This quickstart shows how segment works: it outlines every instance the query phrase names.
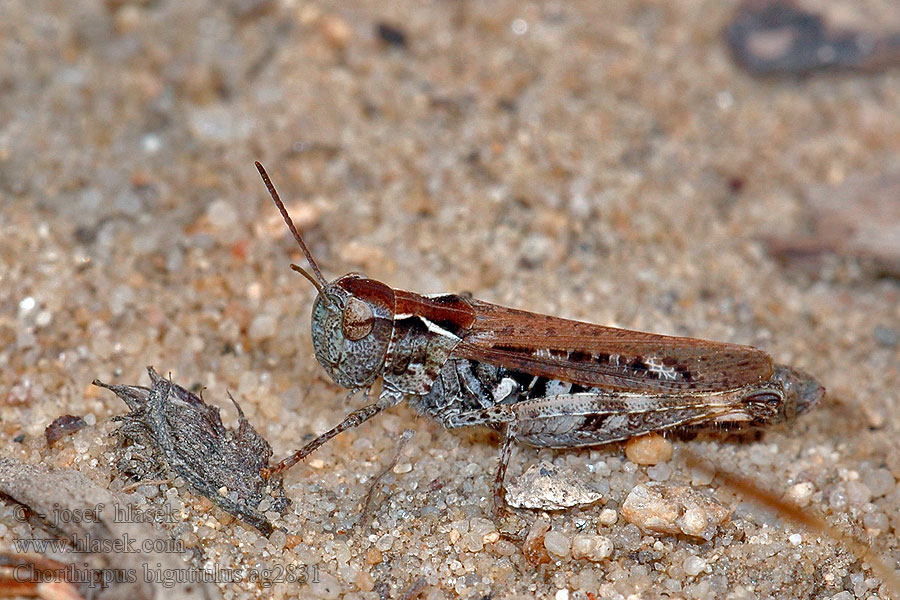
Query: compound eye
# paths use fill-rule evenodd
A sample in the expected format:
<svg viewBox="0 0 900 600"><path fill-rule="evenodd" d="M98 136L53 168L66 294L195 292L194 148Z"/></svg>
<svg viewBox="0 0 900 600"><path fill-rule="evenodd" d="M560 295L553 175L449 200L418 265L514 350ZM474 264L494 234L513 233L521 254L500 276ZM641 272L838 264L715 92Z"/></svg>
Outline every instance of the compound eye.
<svg viewBox="0 0 900 600"><path fill-rule="evenodd" d="M373 330L374 324L374 315L370 306L365 302L354 297L350 297L346 302L342 318L342 330L344 337L352 341L357 341L365 337Z"/></svg>

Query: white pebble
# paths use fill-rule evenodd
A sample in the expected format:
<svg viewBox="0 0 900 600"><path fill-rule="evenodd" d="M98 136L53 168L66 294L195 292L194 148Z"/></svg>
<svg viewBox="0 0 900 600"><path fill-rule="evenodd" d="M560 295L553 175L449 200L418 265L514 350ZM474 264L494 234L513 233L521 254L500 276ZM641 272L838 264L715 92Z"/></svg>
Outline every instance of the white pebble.
<svg viewBox="0 0 900 600"><path fill-rule="evenodd" d="M569 555L570 551L570 545L571 541L569 537L555 530L551 530L546 533L544 539L544 547L549 553L558 557L565 557Z"/></svg>
<svg viewBox="0 0 900 600"><path fill-rule="evenodd" d="M162 147L162 140L158 135L152 134L147 134L141 138L141 146L144 152L148 154L156 154Z"/></svg>
<svg viewBox="0 0 900 600"><path fill-rule="evenodd" d="M707 562L703 559L696 556L688 556L683 563L683 569L688 576L695 576L706 570Z"/></svg>
<svg viewBox="0 0 900 600"><path fill-rule="evenodd" d="M705 537L714 531L710 528L718 525L728 518L730 512L714 498L704 495L686 486L673 486L657 483L648 483L635 486L622 504L621 511L626 520L646 531L673 534L681 533L696 537Z"/></svg>
<svg viewBox="0 0 900 600"><path fill-rule="evenodd" d="M576 559L585 559L594 562L598 562L607 558L612 554L613 548L613 544L607 537L596 535L577 534L573 537L571 549L572 557Z"/></svg>
<svg viewBox="0 0 900 600"><path fill-rule="evenodd" d="M802 537L799 533L795 533L791 535L790 535L788 539L790 543L794 546L799 546L802 542Z"/></svg>
<svg viewBox="0 0 900 600"><path fill-rule="evenodd" d="M483 537L483 536L487 535L496 530L496 526L493 520L479 517L476 517L469 520L469 531L475 534Z"/></svg>
<svg viewBox="0 0 900 600"><path fill-rule="evenodd" d="M375 547L380 551L384 552L390 550L395 540L393 536L389 534L385 534L378 539L375 543Z"/></svg>
<svg viewBox="0 0 900 600"><path fill-rule="evenodd" d="M793 485L787 492L787 498L800 507L804 507L809 504L812 495L814 491L814 485L810 482L803 482Z"/></svg>
<svg viewBox="0 0 900 600"><path fill-rule="evenodd" d="M600 513L598 519L601 524L608 526L615 524L618 518L618 514L616 510L608 508L604 508Z"/></svg>
<svg viewBox="0 0 900 600"><path fill-rule="evenodd" d="M23 316L30 312L34 309L36 305L36 300L32 297L26 297L19 302L19 308L20 316Z"/></svg>
<svg viewBox="0 0 900 600"><path fill-rule="evenodd" d="M49 325L52 321L52 313L47 310L40 311L35 319L36 326L41 327L45 327Z"/></svg>
<svg viewBox="0 0 900 600"><path fill-rule="evenodd" d="M338 580L332 575L326 572L319 570L317 573L318 577L310 579L309 586L309 591L313 597L323 600L336 600L341 594L341 586Z"/></svg>
<svg viewBox="0 0 900 600"><path fill-rule="evenodd" d="M668 480L672 472L671 463L665 462L650 467L647 469L647 473L650 478L655 481L664 481Z"/></svg>
<svg viewBox="0 0 900 600"><path fill-rule="evenodd" d="M467 551L475 553L483 551L484 545L484 541L483 536L470 532L463 537L463 545Z"/></svg>
<svg viewBox="0 0 900 600"><path fill-rule="evenodd" d="M865 515L862 522L871 535L875 532L879 532L886 531L889 526L889 521L886 515L881 512L872 512Z"/></svg>
<svg viewBox="0 0 900 600"><path fill-rule="evenodd" d="M892 490L896 483L895 479L889 470L885 468L877 468L866 473L864 479L866 484L870 489L873 498L880 498Z"/></svg>
<svg viewBox="0 0 900 600"><path fill-rule="evenodd" d="M854 505L860 505L870 502L872 495L871 490L863 483L857 480L847 481L846 487L847 493L847 498L850 503Z"/></svg>
<svg viewBox="0 0 900 600"><path fill-rule="evenodd" d="M707 511L703 508L699 506L693 506L686 509L682 518L680 525L682 532L686 534L698 537L702 535L708 524Z"/></svg>

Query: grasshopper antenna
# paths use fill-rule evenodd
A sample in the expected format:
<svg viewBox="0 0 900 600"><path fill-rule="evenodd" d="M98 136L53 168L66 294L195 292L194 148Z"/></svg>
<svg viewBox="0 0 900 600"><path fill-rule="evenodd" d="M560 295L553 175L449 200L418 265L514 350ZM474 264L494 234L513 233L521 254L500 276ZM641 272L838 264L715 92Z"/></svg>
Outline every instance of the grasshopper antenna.
<svg viewBox="0 0 900 600"><path fill-rule="evenodd" d="M305 243L299 233L279 196L266 171L260 162L256 161L254 162L274 202L291 232L294 238L300 247L313 271L315 277L298 265L291 264L291 268L301 274L315 286L319 293L322 293L324 288L328 283L322 274Z"/></svg>

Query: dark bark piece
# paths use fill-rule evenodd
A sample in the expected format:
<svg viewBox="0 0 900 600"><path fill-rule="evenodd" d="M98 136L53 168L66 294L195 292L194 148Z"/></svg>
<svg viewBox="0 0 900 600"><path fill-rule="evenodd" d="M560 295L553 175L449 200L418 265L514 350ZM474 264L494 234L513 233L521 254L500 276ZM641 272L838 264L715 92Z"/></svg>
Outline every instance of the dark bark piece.
<svg viewBox="0 0 900 600"><path fill-rule="evenodd" d="M162 377L150 366L151 387L111 385L97 381L93 383L111 390L131 407L131 412L116 419L124 422L118 432L123 439L131 442L130 448L140 456L139 460L124 464L124 471L138 479L170 469L182 477L193 491L208 498L217 506L269 536L274 529L258 506L267 495L270 500L270 509L283 513L289 504L281 480L265 480L262 474L272 455L271 446L248 422L236 401L231 398L239 414L239 427L235 430L225 429L218 408L207 404L199 397Z"/></svg>
<svg viewBox="0 0 900 600"><path fill-rule="evenodd" d="M872 32L844 29L830 23L820 15L807 11L796 2L789 0L748 0L741 6L735 18L725 31L725 37L735 59L751 73L757 75L790 74L807 74L815 71L840 69L873 70L900 63L900 34L878 35Z"/></svg>
<svg viewBox="0 0 900 600"><path fill-rule="evenodd" d="M45 436L49 447L52 446L61 438L75 433L86 426L87 424L82 418L77 416L66 414L59 417L52 422L45 430Z"/></svg>

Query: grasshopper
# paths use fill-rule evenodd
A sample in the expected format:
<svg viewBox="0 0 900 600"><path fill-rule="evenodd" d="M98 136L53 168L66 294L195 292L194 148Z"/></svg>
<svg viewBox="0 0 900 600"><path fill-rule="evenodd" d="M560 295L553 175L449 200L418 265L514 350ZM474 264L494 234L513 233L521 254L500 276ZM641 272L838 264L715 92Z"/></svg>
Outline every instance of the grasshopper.
<svg viewBox="0 0 900 600"><path fill-rule="evenodd" d="M339 433L362 423L406 399L417 413L434 419L448 429L479 425L503 431L504 438L492 492L497 513L505 510L504 479L514 442L555 449L603 445L651 433L677 430L758 428L790 420L817 404L826 391L813 377L785 365L776 365L767 353L749 346L619 329L513 309L456 294L423 295L394 288L358 273L349 273L329 282L320 271L261 163L255 163L271 196L312 270L292 264L319 292L312 309L312 339L316 358L334 382L352 392L367 390L380 378L383 386L377 400L350 413L340 423L273 467L263 470L266 477L285 471Z"/></svg>

